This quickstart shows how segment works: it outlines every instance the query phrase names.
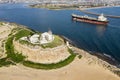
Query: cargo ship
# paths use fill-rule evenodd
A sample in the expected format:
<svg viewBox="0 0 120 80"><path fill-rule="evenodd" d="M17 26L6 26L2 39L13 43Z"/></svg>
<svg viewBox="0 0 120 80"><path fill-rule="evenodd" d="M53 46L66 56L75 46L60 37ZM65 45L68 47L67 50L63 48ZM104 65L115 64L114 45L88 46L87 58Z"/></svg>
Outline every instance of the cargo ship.
<svg viewBox="0 0 120 80"><path fill-rule="evenodd" d="M77 14L72 14L72 20L83 22L85 22L99 25L107 25L109 21L108 21L106 17L105 18L103 14L102 13L99 17L98 15L98 18L90 17L86 15L85 16L75 15Z"/></svg>

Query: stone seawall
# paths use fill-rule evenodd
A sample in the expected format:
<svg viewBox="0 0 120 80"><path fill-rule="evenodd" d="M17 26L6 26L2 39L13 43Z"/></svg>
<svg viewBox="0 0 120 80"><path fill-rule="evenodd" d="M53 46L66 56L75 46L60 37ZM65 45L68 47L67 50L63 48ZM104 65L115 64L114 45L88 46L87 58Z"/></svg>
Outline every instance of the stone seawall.
<svg viewBox="0 0 120 80"><path fill-rule="evenodd" d="M25 56L27 56L27 60L34 62L46 64L57 63L63 60L64 60L70 56L70 53L69 53L66 45L62 45L54 48L48 48L44 49L39 46L33 46L35 47L31 46L24 44L24 45L19 43L19 41L13 41L14 46L15 50L19 52L20 53L21 53Z"/></svg>

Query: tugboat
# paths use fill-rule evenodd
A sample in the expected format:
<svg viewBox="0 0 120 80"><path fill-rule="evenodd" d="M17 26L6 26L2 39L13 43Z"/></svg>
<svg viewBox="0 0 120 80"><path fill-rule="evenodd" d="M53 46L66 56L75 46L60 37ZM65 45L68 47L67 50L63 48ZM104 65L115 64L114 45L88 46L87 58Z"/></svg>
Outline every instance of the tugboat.
<svg viewBox="0 0 120 80"><path fill-rule="evenodd" d="M76 21L78 21L90 23L100 25L107 25L109 21L108 21L106 17L105 18L103 14L102 13L99 17L98 15L98 18L90 17L86 15L85 16L75 15L77 14L72 14L72 19Z"/></svg>

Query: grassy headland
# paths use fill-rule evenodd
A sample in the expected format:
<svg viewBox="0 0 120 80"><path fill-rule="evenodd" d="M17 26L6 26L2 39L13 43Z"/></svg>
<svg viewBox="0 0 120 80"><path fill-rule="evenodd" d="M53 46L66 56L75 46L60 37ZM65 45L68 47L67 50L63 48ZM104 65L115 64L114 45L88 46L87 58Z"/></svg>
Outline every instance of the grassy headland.
<svg viewBox="0 0 120 80"><path fill-rule="evenodd" d="M16 41L20 39L20 38L26 36L31 35L36 32L33 32L32 30L25 28L24 28L17 26L16 28L12 29L10 35L9 33L7 40L6 38L5 47L6 53L4 53L8 55L4 58L0 59L0 67L4 66L15 65L19 63L25 65L25 66L39 69L54 69L62 67L66 65L67 65L73 61L76 55L73 54L72 50L70 51L69 49L68 52L72 54L66 59L57 63L51 64L45 64L37 63L26 60L25 60L27 56L23 56L21 52L18 52L16 51L14 46L13 43L14 39ZM42 47L47 48L49 47L50 48L56 47L65 43L64 42L59 36L55 35L55 38L53 42L43 45L42 46ZM27 46L28 45L31 43L27 42Z"/></svg>

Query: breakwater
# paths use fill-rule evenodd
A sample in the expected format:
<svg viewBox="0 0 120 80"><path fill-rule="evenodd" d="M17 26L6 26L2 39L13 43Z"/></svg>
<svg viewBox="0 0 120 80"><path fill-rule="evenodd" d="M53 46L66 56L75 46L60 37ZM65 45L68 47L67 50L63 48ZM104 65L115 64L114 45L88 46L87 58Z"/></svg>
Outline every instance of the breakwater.
<svg viewBox="0 0 120 80"><path fill-rule="evenodd" d="M95 15L99 16L100 14L88 11L84 10L79 10L82 12L89 14ZM120 18L120 16L112 15L104 15L104 16L112 18Z"/></svg>

